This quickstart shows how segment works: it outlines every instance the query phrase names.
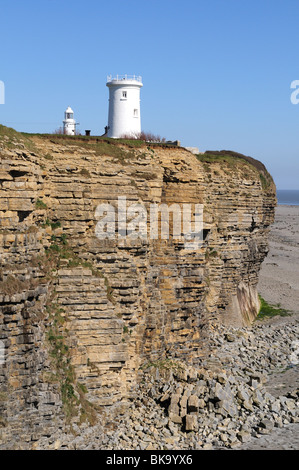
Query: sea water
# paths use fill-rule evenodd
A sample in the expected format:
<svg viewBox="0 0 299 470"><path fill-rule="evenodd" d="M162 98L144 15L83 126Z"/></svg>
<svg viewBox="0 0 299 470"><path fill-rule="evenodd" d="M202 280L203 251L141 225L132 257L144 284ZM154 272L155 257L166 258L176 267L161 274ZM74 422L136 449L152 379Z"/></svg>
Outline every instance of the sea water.
<svg viewBox="0 0 299 470"><path fill-rule="evenodd" d="M299 205L299 190L277 190L277 200L278 204L287 205Z"/></svg>

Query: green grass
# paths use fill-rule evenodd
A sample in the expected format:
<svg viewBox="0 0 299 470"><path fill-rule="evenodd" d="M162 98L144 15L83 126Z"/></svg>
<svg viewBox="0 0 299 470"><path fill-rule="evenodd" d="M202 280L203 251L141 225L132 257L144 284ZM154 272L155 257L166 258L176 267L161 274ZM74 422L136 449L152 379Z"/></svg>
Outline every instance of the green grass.
<svg viewBox="0 0 299 470"><path fill-rule="evenodd" d="M256 320L262 320L266 318L271 318L278 315L279 316L289 316L290 312L287 310L283 308L281 308L279 304L275 305L272 305L268 303L259 295L260 303L261 304L259 312L257 318L256 316Z"/></svg>
<svg viewBox="0 0 299 470"><path fill-rule="evenodd" d="M62 333L65 320L62 316L63 310L57 305L53 303L53 304L47 306L50 320L52 324L47 335L47 339L50 345L50 355L52 359L54 368L56 372L56 380L60 383L61 391L62 401L67 419L74 415L74 408L79 404L75 392L74 384L75 382L75 375L73 366L71 365L69 348L65 343L64 337Z"/></svg>
<svg viewBox="0 0 299 470"><path fill-rule="evenodd" d="M196 155L197 159L203 163L206 171L210 170L208 166L214 163L220 163L225 162L230 170L235 169L241 169L243 173L244 177L249 178L252 176L248 171L250 168L255 170L261 182L261 186L264 191L271 190L274 188L274 184L273 180L271 176L262 162L251 157L232 151L228 150L228 151L223 150L221 151L206 151L205 153Z"/></svg>
<svg viewBox="0 0 299 470"><path fill-rule="evenodd" d="M65 232L59 235L51 234L51 245L45 249L46 256L51 265L56 266L56 269L60 268L61 260L67 260L67 267L71 268L81 266L90 269L94 277L98 277L104 279L104 283L106 290L107 298L110 302L115 303L115 300L113 296L113 288L110 286L108 278L97 268L93 266L91 262L83 260L77 255L69 244ZM50 225L54 229L60 226L60 222L52 223L47 219L48 223L44 225Z"/></svg>
<svg viewBox="0 0 299 470"><path fill-rule="evenodd" d="M140 369L145 370L152 367L156 368L160 370L168 370L172 369L173 370L177 370L182 369L182 366L177 362L169 358L164 358L166 359L162 359L155 361L150 361L140 366Z"/></svg>
<svg viewBox="0 0 299 470"><path fill-rule="evenodd" d="M47 205L42 201L43 200L37 199L36 204L35 202L36 209L47 209Z"/></svg>
<svg viewBox="0 0 299 470"><path fill-rule="evenodd" d="M52 230L56 230L54 229L61 227L61 223L59 221L53 222L51 221L47 218L41 225L44 229L47 226L51 226Z"/></svg>
<svg viewBox="0 0 299 470"><path fill-rule="evenodd" d="M203 153L205 154L200 154L196 155L197 159L202 162L205 163L223 162L222 161L233 164L236 162L236 157L230 156L232 155L220 154L207 154Z"/></svg>
<svg viewBox="0 0 299 470"><path fill-rule="evenodd" d="M49 346L49 351L54 370L51 377L51 382L58 382L60 385L61 396L64 412L66 417L66 421L69 425L72 418L79 416L80 423L86 421L91 424L95 424L96 418L95 411L92 405L84 396L87 392L85 385L78 382L76 376L74 368L71 362L70 350L66 343L64 335L66 331L64 326L65 320L64 311L57 303L53 302L47 305L47 310L51 324L47 334L47 338Z"/></svg>
<svg viewBox="0 0 299 470"><path fill-rule="evenodd" d="M259 173L259 176L261 181L262 189L265 190L267 189L269 185L269 181L267 179L264 175L263 173Z"/></svg>
<svg viewBox="0 0 299 470"><path fill-rule="evenodd" d="M26 149L30 152L36 152L36 148L29 136L26 135L18 132L12 128L7 127L0 124L0 142L2 142L6 148L11 149L18 148L21 144L21 146L24 145Z"/></svg>

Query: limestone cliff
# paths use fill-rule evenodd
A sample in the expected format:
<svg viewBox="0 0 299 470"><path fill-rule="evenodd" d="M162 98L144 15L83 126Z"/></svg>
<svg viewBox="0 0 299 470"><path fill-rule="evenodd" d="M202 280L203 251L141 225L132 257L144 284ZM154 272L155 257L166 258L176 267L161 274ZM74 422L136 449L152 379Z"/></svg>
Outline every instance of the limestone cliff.
<svg viewBox="0 0 299 470"><path fill-rule="evenodd" d="M121 405L129 398L138 377L138 369L146 361L171 357L196 365L206 353L209 342L209 329L212 322L246 324L255 319L259 306L256 288L260 266L267 253L267 235L274 218L275 185L261 162L230 152L209 152L196 156L182 148L133 142L115 142L93 138L67 138L63 136L24 135L0 126L0 181L1 185L0 222L1 277L0 282L0 339L4 345L4 362L0 367L0 423L4 445L19 436L25 447L62 424L65 418L92 421L103 407ZM152 203L180 204L203 204L204 228L204 243L196 250L187 250L185 246L171 237L167 240L138 239L134 240L100 239L96 236L97 215L96 208L103 203L115 204L118 196L126 196L128 203L142 203L146 208Z"/></svg>

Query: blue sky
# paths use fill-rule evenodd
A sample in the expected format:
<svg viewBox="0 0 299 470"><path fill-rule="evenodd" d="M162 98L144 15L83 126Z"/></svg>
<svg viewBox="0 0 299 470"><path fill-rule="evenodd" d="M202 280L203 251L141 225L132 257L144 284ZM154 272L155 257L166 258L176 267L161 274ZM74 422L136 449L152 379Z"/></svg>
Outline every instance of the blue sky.
<svg viewBox="0 0 299 470"><path fill-rule="evenodd" d="M90 128L93 135L102 135L108 118L108 90L105 77L110 74L137 74L142 76L144 85L141 91L141 111L142 129L172 140L179 139L184 146L197 146L201 151L227 149L237 151L261 160L272 174L278 189L299 189L299 106L291 103L291 82L299 79L298 45L299 41L299 0L293 0L124 0L37 0L1 0L0 9L0 79L5 85L5 104L0 105L0 123L24 132L52 132L62 125L64 111L69 104L73 108L81 133Z"/></svg>

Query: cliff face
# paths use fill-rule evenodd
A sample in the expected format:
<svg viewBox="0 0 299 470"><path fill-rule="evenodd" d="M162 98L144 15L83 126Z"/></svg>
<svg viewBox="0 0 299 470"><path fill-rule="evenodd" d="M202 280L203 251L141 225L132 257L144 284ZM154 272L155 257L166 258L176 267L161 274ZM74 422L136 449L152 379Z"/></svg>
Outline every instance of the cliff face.
<svg viewBox="0 0 299 470"><path fill-rule="evenodd" d="M64 418L93 421L98 407L121 405L129 398L137 379L139 367L147 361L171 357L196 365L209 349L209 329L214 322L238 324L248 324L255 318L259 305L256 288L260 266L267 253L267 233L274 218L275 188L270 176L260 162L231 154L205 154L197 157L183 148L113 143L91 139L73 139L56 136L24 136L0 127L1 226L0 231L1 267L0 292L1 305L0 324L0 338L4 345L4 364L0 365L2 442L9 443L15 435L28 445L60 426ZM138 203L149 209L151 203L163 204L203 204L204 238L202 246L195 250L188 250L183 243L174 239L99 239L95 232L100 216L96 208L107 202L116 207L119 196L126 197L127 205Z"/></svg>

